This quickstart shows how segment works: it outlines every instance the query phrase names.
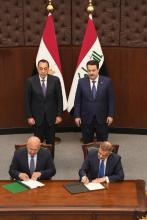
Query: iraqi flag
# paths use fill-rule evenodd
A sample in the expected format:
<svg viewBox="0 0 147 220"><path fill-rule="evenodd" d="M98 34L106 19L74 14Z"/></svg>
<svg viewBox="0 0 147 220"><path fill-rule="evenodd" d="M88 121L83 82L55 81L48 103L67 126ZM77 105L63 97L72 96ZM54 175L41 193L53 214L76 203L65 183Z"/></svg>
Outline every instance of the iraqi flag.
<svg viewBox="0 0 147 220"><path fill-rule="evenodd" d="M97 60L99 63L99 68L101 67L104 61L104 58L100 43L98 38L94 24L92 19L92 15L89 15L88 23L87 26L81 49L77 65L75 74L73 80L68 100L68 104L67 109L70 113L74 106L75 95L76 93L78 82L79 79L84 77L87 76L87 70L86 65L89 60Z"/></svg>
<svg viewBox="0 0 147 220"><path fill-rule="evenodd" d="M67 106L67 99L65 89L64 82L62 74L61 66L60 61L58 49L56 39L54 24L53 19L51 14L49 13L46 23L43 33L38 52L36 59L36 66L38 65L38 61L42 59L48 60L50 68L49 73L50 74L52 74L58 77L60 80L62 90L63 102L63 110L66 110Z"/></svg>

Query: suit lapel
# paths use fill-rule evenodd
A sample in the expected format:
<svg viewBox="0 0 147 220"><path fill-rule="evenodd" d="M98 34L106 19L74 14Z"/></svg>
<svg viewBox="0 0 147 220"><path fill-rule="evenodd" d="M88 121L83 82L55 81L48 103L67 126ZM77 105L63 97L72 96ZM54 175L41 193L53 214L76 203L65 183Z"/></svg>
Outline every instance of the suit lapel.
<svg viewBox="0 0 147 220"><path fill-rule="evenodd" d="M88 96L89 97L91 97L89 98L93 100L93 98L90 84L90 79L88 77L86 81L86 85Z"/></svg>
<svg viewBox="0 0 147 220"><path fill-rule="evenodd" d="M97 178L99 175L99 167L100 161L97 156Z"/></svg>
<svg viewBox="0 0 147 220"><path fill-rule="evenodd" d="M101 75L99 75L99 78L97 88L96 99L98 97L101 92L102 89L104 84L103 79Z"/></svg>
<svg viewBox="0 0 147 220"><path fill-rule="evenodd" d="M28 172L29 174L30 172L28 160L28 154L27 149L25 149L24 158L24 164L26 168L26 169Z"/></svg>
<svg viewBox="0 0 147 220"><path fill-rule="evenodd" d="M93 159L93 164L95 166L91 169L93 169L95 173L95 177L96 175L98 178L99 171L99 163L100 161L98 157L98 151L95 152L95 157Z"/></svg>
<svg viewBox="0 0 147 220"><path fill-rule="evenodd" d="M35 170L38 171L36 170L40 170L41 156L40 157L41 151L40 153L41 149L40 149L37 154L36 168Z"/></svg>
<svg viewBox="0 0 147 220"><path fill-rule="evenodd" d="M111 167L111 162L112 158L111 155L110 155L107 160L105 174L105 176L109 175Z"/></svg>
<svg viewBox="0 0 147 220"><path fill-rule="evenodd" d="M44 98L44 97L41 85L39 75L36 75L35 79L34 77L35 84L37 88L37 89L42 97Z"/></svg>
<svg viewBox="0 0 147 220"><path fill-rule="evenodd" d="M47 84L46 97L49 91L50 87L49 85L51 85L51 81L50 83L51 79L49 74L47 77Z"/></svg>

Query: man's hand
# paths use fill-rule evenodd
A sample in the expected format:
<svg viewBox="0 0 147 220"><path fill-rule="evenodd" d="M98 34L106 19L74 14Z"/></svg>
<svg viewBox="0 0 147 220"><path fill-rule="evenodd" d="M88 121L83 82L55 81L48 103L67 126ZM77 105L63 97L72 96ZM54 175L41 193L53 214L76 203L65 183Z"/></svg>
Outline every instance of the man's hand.
<svg viewBox="0 0 147 220"><path fill-rule="evenodd" d="M84 184L88 184L89 182L89 180L87 176L83 176L81 180L82 183Z"/></svg>
<svg viewBox="0 0 147 220"><path fill-rule="evenodd" d="M56 118L55 124L58 124L62 122L62 117L58 116Z"/></svg>
<svg viewBox="0 0 147 220"><path fill-rule="evenodd" d="M35 119L33 118L28 118L28 120L27 120L29 125L31 126L35 125Z"/></svg>
<svg viewBox="0 0 147 220"><path fill-rule="evenodd" d="M24 181L26 181L30 179L28 175L25 173L20 173L19 176L20 179Z"/></svg>
<svg viewBox="0 0 147 220"><path fill-rule="evenodd" d="M81 124L81 118L75 118L75 123L79 128Z"/></svg>
<svg viewBox="0 0 147 220"><path fill-rule="evenodd" d="M41 175L41 172L34 172L32 175L31 179L33 180L37 180Z"/></svg>
<svg viewBox="0 0 147 220"><path fill-rule="evenodd" d="M100 178L97 178L91 181L94 183L102 183L106 182L106 178L104 177Z"/></svg>
<svg viewBox="0 0 147 220"><path fill-rule="evenodd" d="M109 127L113 122L113 118L111 117L107 117L106 123L107 123Z"/></svg>

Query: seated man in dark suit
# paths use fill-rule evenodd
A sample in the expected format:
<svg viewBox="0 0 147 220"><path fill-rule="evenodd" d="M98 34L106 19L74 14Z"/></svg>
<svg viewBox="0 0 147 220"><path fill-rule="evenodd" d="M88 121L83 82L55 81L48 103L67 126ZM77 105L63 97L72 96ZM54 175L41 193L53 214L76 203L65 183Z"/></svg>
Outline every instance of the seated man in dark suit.
<svg viewBox="0 0 147 220"><path fill-rule="evenodd" d="M109 142L103 142L100 144L100 148L97 150L94 149L90 151L89 152L87 157L83 163L81 168L79 171L80 178L82 183L86 184L90 181L97 183L101 183L105 182L109 183L113 182L122 181L124 178L124 174L121 162L121 158L119 155L112 152L112 144Z"/></svg>
<svg viewBox="0 0 147 220"><path fill-rule="evenodd" d="M40 138L33 136L28 139L26 147L21 148L15 151L10 167L9 172L10 176L14 179L19 180L27 180L31 179L36 180L38 179L43 180L49 179L53 176L55 175L56 171L54 163L50 152L48 149L43 148L39 147L41 146Z"/></svg>

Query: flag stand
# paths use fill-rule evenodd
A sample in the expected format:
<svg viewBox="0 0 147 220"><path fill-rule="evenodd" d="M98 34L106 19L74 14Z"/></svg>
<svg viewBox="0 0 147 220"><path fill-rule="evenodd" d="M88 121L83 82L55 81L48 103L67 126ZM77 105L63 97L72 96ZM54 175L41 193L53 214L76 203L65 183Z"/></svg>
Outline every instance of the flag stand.
<svg viewBox="0 0 147 220"><path fill-rule="evenodd" d="M49 2L47 8L47 9L49 13L53 12L54 9L53 6L51 2L51 0L49 0ZM55 143L57 144L61 142L61 138L55 136Z"/></svg>
<svg viewBox="0 0 147 220"><path fill-rule="evenodd" d="M89 3L87 8L87 12L90 14L92 14L94 11L94 6L92 4L92 0L89 0ZM81 136L80 141L81 142L83 143L83 138Z"/></svg>
<svg viewBox="0 0 147 220"><path fill-rule="evenodd" d="M55 143L58 144L61 142L61 138L57 137L55 137Z"/></svg>

